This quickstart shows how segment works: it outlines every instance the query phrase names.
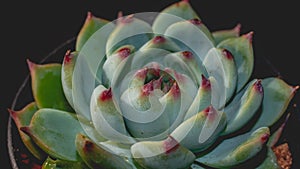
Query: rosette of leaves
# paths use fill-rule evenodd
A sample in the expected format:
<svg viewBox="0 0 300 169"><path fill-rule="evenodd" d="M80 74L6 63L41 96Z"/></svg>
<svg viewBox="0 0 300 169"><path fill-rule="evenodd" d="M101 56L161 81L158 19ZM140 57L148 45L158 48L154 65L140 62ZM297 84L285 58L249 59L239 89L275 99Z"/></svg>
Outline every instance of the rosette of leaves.
<svg viewBox="0 0 300 169"><path fill-rule="evenodd" d="M250 79L254 65L254 56L252 44L253 32L240 35L240 24L233 29L210 32L188 2L184 0L166 8L151 21L152 13L121 16L113 22L98 18L89 13L85 22L77 38L75 51L67 51L62 62L39 65L28 61L31 77L34 101L18 111L10 110L23 142L33 155L44 162L43 168L208 168L229 168L244 165L266 150L263 160L255 162L257 168L278 168L275 156L270 148L278 139L280 132L271 132L270 128L283 116L297 88L289 85L278 77L269 77L262 79Z"/></svg>

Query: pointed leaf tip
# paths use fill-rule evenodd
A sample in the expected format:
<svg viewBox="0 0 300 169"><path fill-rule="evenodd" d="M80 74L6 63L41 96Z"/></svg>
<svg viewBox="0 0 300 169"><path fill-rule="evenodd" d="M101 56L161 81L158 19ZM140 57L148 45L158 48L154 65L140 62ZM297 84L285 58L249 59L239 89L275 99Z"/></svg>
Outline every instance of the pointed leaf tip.
<svg viewBox="0 0 300 169"><path fill-rule="evenodd" d="M244 37L249 40L250 43L252 43L253 37L254 32L252 31L251 31L248 33L243 35L243 37Z"/></svg>
<svg viewBox="0 0 300 169"><path fill-rule="evenodd" d="M298 86L294 86L293 89L293 93L296 93L300 87L300 86L296 85Z"/></svg>
<svg viewBox="0 0 300 169"><path fill-rule="evenodd" d="M186 51L182 52L182 55L187 59L192 59L193 57L193 53L189 51Z"/></svg>
<svg viewBox="0 0 300 169"><path fill-rule="evenodd" d="M167 40L162 36L157 36L153 38L153 43L156 44L163 43Z"/></svg>
<svg viewBox="0 0 300 169"><path fill-rule="evenodd" d="M206 88L211 88L211 84L209 79L207 79L202 73L201 78L202 76L202 82L201 82L203 87Z"/></svg>
<svg viewBox="0 0 300 169"><path fill-rule="evenodd" d="M7 110L10 114L13 118L14 117L16 113L16 112L9 108Z"/></svg>
<svg viewBox="0 0 300 169"><path fill-rule="evenodd" d="M30 128L26 126L22 127L20 127L20 130L24 132L25 134L30 135L31 135Z"/></svg>
<svg viewBox="0 0 300 169"><path fill-rule="evenodd" d="M70 63L70 62L72 59L71 50L67 50L66 54L65 52L64 63L66 64Z"/></svg>
<svg viewBox="0 0 300 169"><path fill-rule="evenodd" d="M92 19L93 15L90 11L87 12L87 16L86 20L88 20Z"/></svg>
<svg viewBox="0 0 300 169"><path fill-rule="evenodd" d="M104 101L109 100L112 98L112 92L110 87L108 90L105 90L100 94L99 99L100 101Z"/></svg>
<svg viewBox="0 0 300 169"><path fill-rule="evenodd" d="M33 70L36 64L32 62L28 59L26 60L30 71L34 71Z"/></svg>
<svg viewBox="0 0 300 169"><path fill-rule="evenodd" d="M229 50L225 49L223 49L222 52L225 57L230 60L233 59L233 55L232 54Z"/></svg>
<svg viewBox="0 0 300 169"><path fill-rule="evenodd" d="M266 133L262 135L260 139L261 139L262 144L266 143L268 140L270 136L270 134Z"/></svg>
<svg viewBox="0 0 300 169"><path fill-rule="evenodd" d="M261 82L260 78L259 80L257 80L254 84L256 91L260 92L258 93L263 93L263 87L261 83Z"/></svg>
<svg viewBox="0 0 300 169"><path fill-rule="evenodd" d="M118 19L123 17L123 13L124 12L120 11L118 13Z"/></svg>
<svg viewBox="0 0 300 169"><path fill-rule="evenodd" d="M238 33L239 35L241 28L241 24L239 23L234 27L234 31Z"/></svg>
<svg viewBox="0 0 300 169"><path fill-rule="evenodd" d="M188 21L194 25L198 25L198 26L204 23L200 20L201 19L195 18L196 19L192 19Z"/></svg>
<svg viewBox="0 0 300 169"><path fill-rule="evenodd" d="M170 136L163 142L163 146L166 154L169 154L174 151L178 148L179 148L179 143L171 136Z"/></svg>

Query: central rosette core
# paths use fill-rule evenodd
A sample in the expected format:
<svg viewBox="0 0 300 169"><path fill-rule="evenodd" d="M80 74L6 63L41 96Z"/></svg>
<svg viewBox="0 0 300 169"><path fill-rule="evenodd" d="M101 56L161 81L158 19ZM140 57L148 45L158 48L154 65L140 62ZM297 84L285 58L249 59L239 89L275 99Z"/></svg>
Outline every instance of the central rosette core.
<svg viewBox="0 0 300 169"><path fill-rule="evenodd" d="M175 79L176 78L180 79L182 75L169 68L161 69L161 66L157 63L151 63L150 66L140 69L134 73L127 89L121 96L121 102L126 103L121 105L125 123L130 134L136 138L147 138L154 137L163 138L170 134L172 126L178 117L178 113L180 109L180 97L181 95L179 86Z"/></svg>

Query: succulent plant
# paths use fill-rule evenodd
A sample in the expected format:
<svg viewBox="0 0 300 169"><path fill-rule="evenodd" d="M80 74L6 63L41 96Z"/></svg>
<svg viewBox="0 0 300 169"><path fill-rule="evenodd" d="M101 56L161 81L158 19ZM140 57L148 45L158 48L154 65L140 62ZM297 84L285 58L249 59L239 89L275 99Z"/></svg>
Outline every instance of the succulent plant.
<svg viewBox="0 0 300 169"><path fill-rule="evenodd" d="M166 8L160 13L142 13L125 16L120 15L116 21L111 22L96 17L89 13L76 41L75 51L67 50L62 63L36 64L28 60L31 77L31 84L34 101L18 111L10 110L11 115L19 129L19 133L25 145L36 158L44 161L43 168L203 168L229 168L244 165L253 160L258 154L263 154L264 160L255 162L257 168L279 168L271 148L280 136L285 123L275 132L270 129L284 114L298 87L291 86L281 79L276 77L257 79L251 77L254 66L254 56L252 44L253 31L240 36L240 24L233 29L210 32L187 0L183 0Z"/></svg>

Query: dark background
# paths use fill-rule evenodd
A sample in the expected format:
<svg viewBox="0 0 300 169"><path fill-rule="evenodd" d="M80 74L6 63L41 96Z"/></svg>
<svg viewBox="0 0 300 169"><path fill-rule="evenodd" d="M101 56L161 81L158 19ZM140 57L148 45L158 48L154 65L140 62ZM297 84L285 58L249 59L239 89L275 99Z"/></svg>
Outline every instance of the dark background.
<svg viewBox="0 0 300 169"><path fill-rule="evenodd" d="M1 49L2 53L1 60L1 92L0 96L1 112L1 168L9 168L9 161L7 156L6 139L7 122L8 116L7 110L11 105L14 96L25 77L28 73L26 59L30 59L34 62L38 62L55 48L67 40L77 35L85 19L87 12L90 11L96 16L111 20L115 19L119 10L123 11L124 15L139 12L159 11L164 7L176 1L176 0L111 0L102 2L98 1L83 1L71 2L67 3L48 1L30 1L10 2L2 5L1 16ZM266 57L280 73L280 76L291 85L295 85L300 84L300 80L299 51L299 19L300 13L295 2L281 1L276 2L272 1L263 2L259 1L246 1L230 0L226 1L212 0L208 1L202 0L191 0L191 3L204 22L211 31L224 28L232 28L238 23L242 23L242 34L250 31L254 31L254 47L255 57Z"/></svg>

